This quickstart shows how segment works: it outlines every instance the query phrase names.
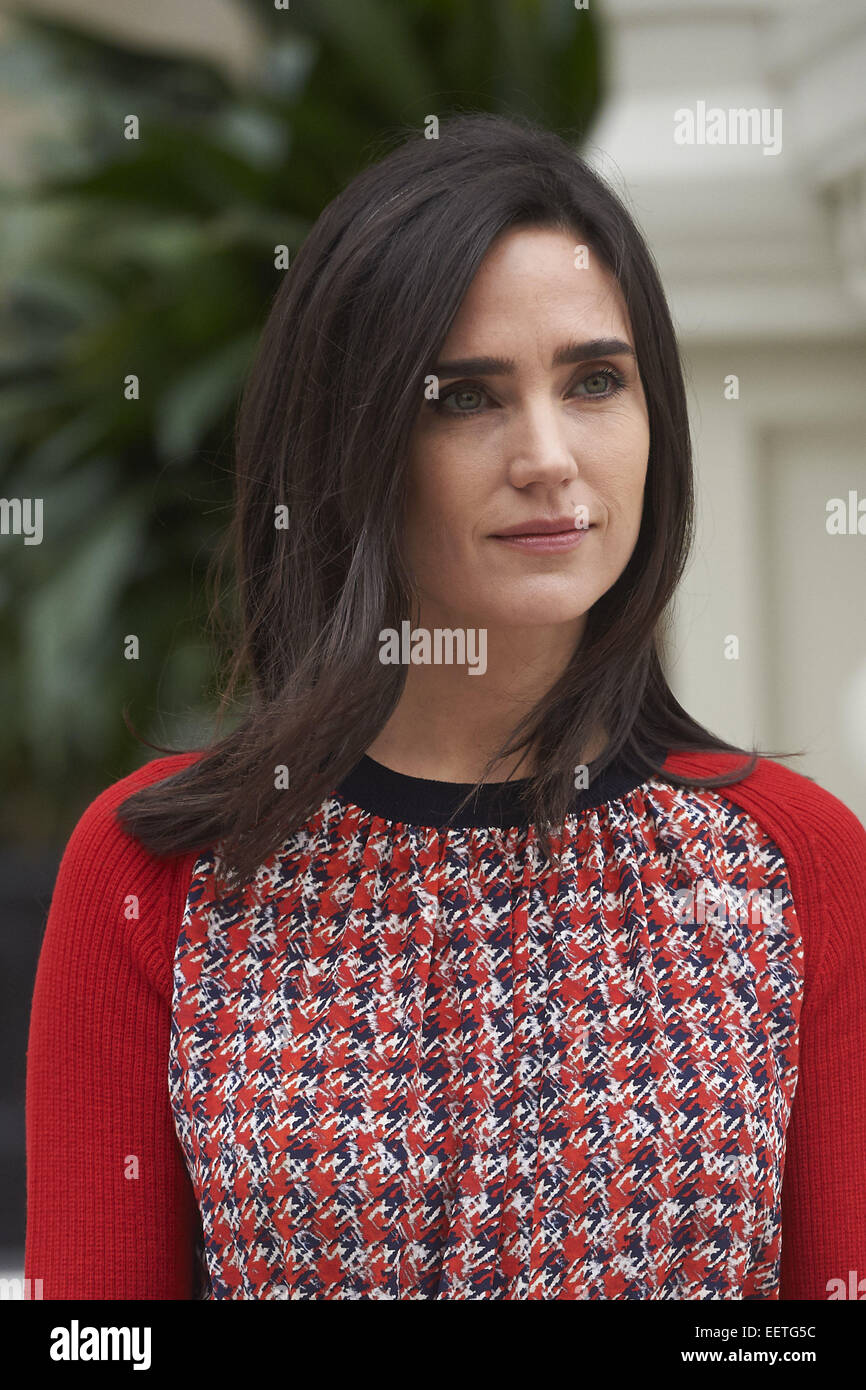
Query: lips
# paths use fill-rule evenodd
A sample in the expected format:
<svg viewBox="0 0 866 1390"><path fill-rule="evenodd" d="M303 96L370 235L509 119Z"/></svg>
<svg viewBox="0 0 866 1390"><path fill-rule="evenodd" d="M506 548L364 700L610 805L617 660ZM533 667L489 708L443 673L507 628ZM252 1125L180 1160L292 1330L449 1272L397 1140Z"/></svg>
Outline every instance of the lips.
<svg viewBox="0 0 866 1390"><path fill-rule="evenodd" d="M541 535L552 535L566 533L576 530L585 530L590 528L581 526L575 526L575 518L571 516L554 518L538 518L513 526L493 534L497 537Z"/></svg>

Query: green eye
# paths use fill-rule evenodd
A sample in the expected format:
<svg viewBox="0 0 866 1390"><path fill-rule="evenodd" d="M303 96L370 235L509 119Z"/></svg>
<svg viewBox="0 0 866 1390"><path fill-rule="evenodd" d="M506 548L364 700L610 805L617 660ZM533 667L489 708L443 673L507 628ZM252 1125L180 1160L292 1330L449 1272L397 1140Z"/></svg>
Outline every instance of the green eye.
<svg viewBox="0 0 866 1390"><path fill-rule="evenodd" d="M473 402L472 398L476 398L479 400L483 397L483 393L479 389L466 387L452 390L444 395L441 399L445 401L452 399L456 402L456 410L452 413L474 413L469 409L463 409L467 404L471 407Z"/></svg>
<svg viewBox="0 0 866 1390"><path fill-rule="evenodd" d="M599 391L587 390L586 398L596 397L602 399L613 396L624 387L625 383L619 373L610 368L605 368L592 372L577 385L586 387L593 382L601 382L606 389Z"/></svg>

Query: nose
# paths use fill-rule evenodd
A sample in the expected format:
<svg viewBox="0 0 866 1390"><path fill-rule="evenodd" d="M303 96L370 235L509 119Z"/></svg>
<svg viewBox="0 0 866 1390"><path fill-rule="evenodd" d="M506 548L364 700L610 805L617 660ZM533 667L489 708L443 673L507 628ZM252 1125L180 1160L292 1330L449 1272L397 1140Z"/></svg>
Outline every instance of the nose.
<svg viewBox="0 0 866 1390"><path fill-rule="evenodd" d="M522 488L536 482L553 485L570 481L578 476L578 465L562 419L555 403L548 400L527 401L515 414L508 435L508 464L510 480L514 486Z"/></svg>

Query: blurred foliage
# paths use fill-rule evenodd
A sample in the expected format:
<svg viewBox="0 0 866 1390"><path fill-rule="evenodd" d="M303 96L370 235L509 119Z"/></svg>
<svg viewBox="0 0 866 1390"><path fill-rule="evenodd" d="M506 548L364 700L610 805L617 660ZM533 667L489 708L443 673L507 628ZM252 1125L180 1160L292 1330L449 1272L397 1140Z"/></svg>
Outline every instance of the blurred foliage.
<svg viewBox="0 0 866 1390"><path fill-rule="evenodd" d="M0 767L4 788L5 834L16 840L62 840L87 800L150 756L123 724L123 706L146 738L176 746L197 746L212 730L217 675L214 645L207 637L206 565L231 505L231 434L238 391L281 275L274 265L275 245L296 251L321 209L379 150L396 127L461 110L520 112L565 133L587 129L600 102L599 43L596 19L562 0L293 0L286 11L263 0L239 6L259 39L253 68L240 77L207 58L176 54L17 11L0 62L8 97L51 107L55 130L28 150L28 185L4 188L0 343L0 497L43 498L44 536L40 546L0 534ZM138 140L124 139L124 121L133 112L141 122ZM140 400L125 399L124 377L139 376ZM128 633L140 638L139 660L123 656Z"/></svg>

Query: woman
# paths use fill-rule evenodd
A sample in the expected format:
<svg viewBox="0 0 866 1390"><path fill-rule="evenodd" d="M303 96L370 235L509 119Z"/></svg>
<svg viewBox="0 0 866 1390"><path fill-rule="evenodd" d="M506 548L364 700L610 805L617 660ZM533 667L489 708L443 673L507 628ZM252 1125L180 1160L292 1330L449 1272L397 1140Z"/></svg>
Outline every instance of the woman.
<svg viewBox="0 0 866 1390"><path fill-rule="evenodd" d="M437 142L413 136L356 179L320 216L275 300L239 412L234 544L244 629L230 688L248 672L249 702L237 727L206 750L160 758L106 790L84 813L61 862L35 987L29 1051L27 1276L43 1278L45 1297L382 1299L822 1299L866 1261L866 1072L861 1044L866 978L866 833L841 801L780 764L725 743L692 720L673 698L657 655L661 621L687 559L692 523L692 475L684 389L674 332L652 259L624 207L560 138L527 124L470 115L443 122Z"/></svg>

